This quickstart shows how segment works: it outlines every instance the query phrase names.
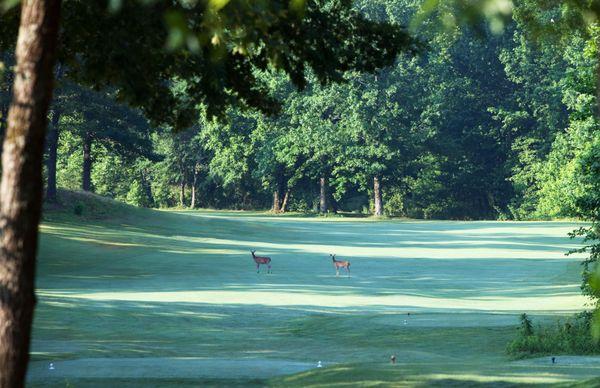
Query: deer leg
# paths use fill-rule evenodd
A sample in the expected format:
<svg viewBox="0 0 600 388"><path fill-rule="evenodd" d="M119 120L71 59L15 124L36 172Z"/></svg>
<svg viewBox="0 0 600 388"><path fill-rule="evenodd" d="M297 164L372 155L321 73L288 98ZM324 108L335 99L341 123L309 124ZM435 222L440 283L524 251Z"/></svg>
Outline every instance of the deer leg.
<svg viewBox="0 0 600 388"><path fill-rule="evenodd" d="M347 271L347 276L350 277L350 271L349 267L350 266L346 267Z"/></svg>
<svg viewBox="0 0 600 388"><path fill-rule="evenodd" d="M340 268L336 267L336 277L339 276L339 269Z"/></svg>
<svg viewBox="0 0 600 388"><path fill-rule="evenodd" d="M256 265L257 271L258 274L260 271L260 264L257 263Z"/></svg>

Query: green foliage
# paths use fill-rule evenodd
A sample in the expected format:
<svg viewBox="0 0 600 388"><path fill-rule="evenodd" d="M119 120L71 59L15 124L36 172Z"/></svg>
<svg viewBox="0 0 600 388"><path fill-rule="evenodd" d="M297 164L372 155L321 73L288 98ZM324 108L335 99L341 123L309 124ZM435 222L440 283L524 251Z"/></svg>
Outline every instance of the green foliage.
<svg viewBox="0 0 600 388"><path fill-rule="evenodd" d="M393 216L401 216L406 214L404 206L405 206L405 192L397 187L393 187L385 192L385 194L383 198L384 202L384 211L386 215Z"/></svg>
<svg viewBox="0 0 600 388"><path fill-rule="evenodd" d="M520 317L520 333L522 337L528 337L534 335L532 322L531 320L527 315L526 313L522 313Z"/></svg>
<svg viewBox="0 0 600 388"><path fill-rule="evenodd" d="M423 55L400 54L389 68L363 75L355 70L373 70L393 58L377 50L373 63L358 63L359 56L350 57L348 49L358 54L371 33L383 27L382 37L402 31L395 27L419 18L419 1L361 1L353 9L343 2L307 3L300 26L304 39L313 36L304 28L321 21L324 30L349 32L347 46L330 49L328 39L319 48L320 59L310 57L304 65L277 49L254 45L267 37L264 28L273 28L271 44L296 45L298 36L287 41L280 22L296 20L286 0L258 6L282 10L281 20L242 20L249 3L239 0L212 9L203 26L194 17L206 15L205 3L168 10L169 28L150 24L166 15L162 2L143 5L122 1L110 11L98 3L65 2L67 20L63 59L66 71L56 94L54 108L61 110L58 173L59 186L76 190L82 183L82 144L85 137L92 137L92 186L96 193L131 203L154 207L191 206L192 188L196 191L194 206L225 208L270 208L274 198L287 198L287 210L315 211L319 204L319 178L326 178L330 211L369 212L373 203L373 178L378 177L382 184L384 212L389 215L428 218L473 219L489 218L546 219L565 217L593 218L595 172L587 167L596 151L597 121L594 116L596 51L593 28L584 28L561 38L559 51L554 39L531 41L533 9L529 1L513 6L514 23L506 27L506 36L494 36L488 28L458 26L441 32L424 23L418 31L429 46ZM112 40L120 42L130 28L148 32L141 42L151 48L161 39L175 39L170 51L131 52L123 74L111 67L125 48L108 44ZM482 2L429 2L429 15L447 15L450 10L462 9L468 19L504 14L491 0L480 14L467 15ZM279 114L267 117L245 108L255 106L269 108L236 88L252 88L266 102L282 101ZM91 24L111 37L98 42L98 34L80 30L93 10L99 14ZM153 127L134 109L128 109L114 100L133 102L156 122L167 122L171 125ZM100 57L82 47L86 37L103 50L108 68L98 68ZM556 18L558 5L551 2L536 11L535 20ZM233 80L223 80L234 57L240 67L236 86L222 93ZM9 48L12 12L5 13L1 46ZM144 95L158 81L148 79L174 61L151 97ZM310 40L302 48L294 46L291 52L313 53L318 42ZM71 83L68 79L105 88L97 93ZM107 29L128 17L129 26L120 32ZM75 54L89 57L89 66L71 62ZM132 12L141 6L150 13L144 21ZM9 90L0 89L0 104L4 110ZM209 117L220 109L226 121L215 121ZM372 31L360 20L378 20ZM109 69L115 72L115 80L103 83ZM192 129L172 134L182 123ZM575 12L573 3L568 3L562 11ZM240 22L237 33L225 26ZM354 28L342 25L350 20L358 21ZM241 106L224 109L237 99ZM203 63L209 56L215 63ZM377 48L381 39L372 42Z"/></svg>
<svg viewBox="0 0 600 388"><path fill-rule="evenodd" d="M75 189L81 185L81 151L83 135L94 135L92 179L95 192L130 203L132 185L148 207L191 206L191 187L197 190L196 206L224 208L270 208L275 194L281 203L287 194L287 209L314 211L318 206L319 178L326 177L330 211L368 212L373 202L373 177L381 178L385 214L400 216L461 219L500 218L532 219L580 216L582 196L589 192L582 165L596 136L596 122L593 116L595 47L586 34L573 34L558 51L552 42L530 43L527 22L518 18L503 38L462 26L446 33L422 28L423 37L430 41L426 55L401 54L390 68L368 75L346 70L342 84L322 86L320 73L307 70L299 92L285 74L254 68L253 79L268 88L269 97L284 103L278 115L267 117L242 108L228 108L224 114L226 121L215 121L204 115L193 123L193 129L174 136L170 127L154 128L110 100L121 97L121 92L90 93L65 83L58 91L56 107L64 107L59 154L59 186ZM362 2L356 5L367 18L406 25L418 10L418 2L400 0L389 2ZM169 92L183 108L193 103L194 79L178 77L169 83ZM219 39L238 42L227 30ZM67 71L66 77L79 77L77 69ZM206 113L209 103L194 107ZM179 45L170 55L187 49ZM89 106L81 106L80 100L90 100ZM190 26L187 35L198 33ZM102 121L92 113L102 112ZM124 2L120 12L128 12Z"/></svg>
<svg viewBox="0 0 600 388"><path fill-rule="evenodd" d="M509 22L513 9L513 2L509 0L452 0L448 1L440 0L424 0L418 12L412 21L412 27L417 28L429 17L434 16L440 21L443 27L450 30L455 28L462 23L469 23L475 25L485 22L490 30L497 34L503 32L505 27Z"/></svg>
<svg viewBox="0 0 600 388"><path fill-rule="evenodd" d="M575 354L579 355L600 354L600 343L593 338L590 329L592 318L592 313L582 313L550 326L539 326L534 329L531 321L525 313L520 316L521 324L516 338L510 342L507 348L507 353L512 356L519 358L543 355Z"/></svg>
<svg viewBox="0 0 600 388"><path fill-rule="evenodd" d="M108 4L104 0L85 1L64 1L62 10L59 60L70 68L69 77L77 82L99 88L113 86L119 99L139 108L156 124L166 124L179 130L195 124L199 104L203 105L209 116L222 116L228 106L235 105L257 108L271 114L279 108L278 101L271 96L267 85L255 76L257 69L269 72L283 71L300 89L306 85L306 75L309 70L323 83L341 80L343 73L349 70L373 71L391 63L401 50L416 50L417 44L400 25L370 21L355 10L350 1L307 1L304 7L291 6L289 0L259 2L244 0L218 2L124 1ZM0 52L13 46L19 12L12 11L0 14ZM171 82L183 79L186 83L183 95L172 90ZM170 44L172 50L165 50L165 44ZM132 37L137 41L135 45L130 44Z"/></svg>
<svg viewBox="0 0 600 388"><path fill-rule="evenodd" d="M149 200L140 182L136 180L131 183L129 191L126 196L126 203L136 206L145 207L149 207L152 205Z"/></svg>

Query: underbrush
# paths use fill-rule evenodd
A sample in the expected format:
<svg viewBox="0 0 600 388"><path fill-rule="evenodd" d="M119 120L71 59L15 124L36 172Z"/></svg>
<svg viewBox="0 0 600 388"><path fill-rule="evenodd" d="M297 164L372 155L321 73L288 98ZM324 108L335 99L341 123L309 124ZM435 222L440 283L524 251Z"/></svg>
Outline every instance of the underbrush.
<svg viewBox="0 0 600 388"><path fill-rule="evenodd" d="M583 312L567 319L563 321L558 321L555 325L545 326L534 326L530 318L526 314L522 314L520 318L520 324L517 337L507 345L507 353L516 358L524 358L534 356L561 354L586 355L595 354L600 354L600 343L592 337L590 328L592 321L593 314L590 312Z"/></svg>

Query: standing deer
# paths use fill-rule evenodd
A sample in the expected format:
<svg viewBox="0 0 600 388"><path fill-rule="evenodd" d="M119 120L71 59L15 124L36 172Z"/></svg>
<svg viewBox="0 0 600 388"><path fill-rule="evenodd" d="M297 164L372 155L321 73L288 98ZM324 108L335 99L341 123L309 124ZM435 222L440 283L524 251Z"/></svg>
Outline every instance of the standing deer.
<svg viewBox="0 0 600 388"><path fill-rule="evenodd" d="M347 272L348 278L350 275L350 262L348 261L336 260L336 255L334 254L330 254L331 259L332 258L334 266L336 270L336 276L339 276L339 269L341 268L345 268Z"/></svg>
<svg viewBox="0 0 600 388"><path fill-rule="evenodd" d="M258 274L260 271L260 265L262 264L267 265L268 269L268 273L271 273L271 259L270 257L266 257L260 256L255 255L256 250L252 250L251 253L254 260L256 264L257 272Z"/></svg>

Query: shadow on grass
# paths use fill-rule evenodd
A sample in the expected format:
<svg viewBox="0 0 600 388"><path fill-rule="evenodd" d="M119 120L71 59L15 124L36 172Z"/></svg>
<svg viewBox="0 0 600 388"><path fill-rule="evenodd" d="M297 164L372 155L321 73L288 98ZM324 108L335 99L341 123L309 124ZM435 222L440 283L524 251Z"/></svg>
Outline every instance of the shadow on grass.
<svg viewBox="0 0 600 388"><path fill-rule="evenodd" d="M451 303L486 299L491 306L504 298L537 297L539 301L578 294L577 273L566 270L575 260L561 256L573 242L556 234L570 229L574 224L467 222L362 222L291 219L248 215L181 212L147 212L99 221L63 219L44 223L38 281L40 300L34 327L34 359L45 360L90 357L260 357L317 362L317 357L334 362L363 361L389 357L390 352L436 368L417 367L415 374L449 372L453 357L477 364L470 371L496 365L505 369L504 347L514 332L512 316L453 307ZM249 252L250 247L273 257L274 275L256 274ZM336 253L352 262L352 276L336 278L328 253ZM365 370L365 377L340 372L339 379L322 382L385 381ZM408 301L386 306L378 297L406 296ZM324 300L348 301L354 298L361 302L349 307L329 306ZM412 302L432 300L439 301L435 310ZM453 385L453 376L437 379ZM403 325L408 310L415 315ZM400 380L406 373L391 376ZM285 380L272 380L275 386ZM514 303L515 310L524 306Z"/></svg>

